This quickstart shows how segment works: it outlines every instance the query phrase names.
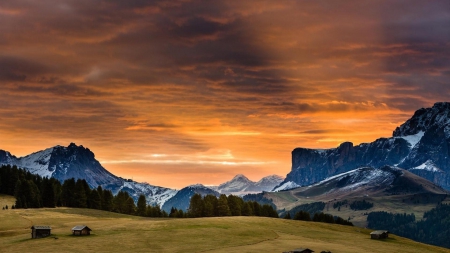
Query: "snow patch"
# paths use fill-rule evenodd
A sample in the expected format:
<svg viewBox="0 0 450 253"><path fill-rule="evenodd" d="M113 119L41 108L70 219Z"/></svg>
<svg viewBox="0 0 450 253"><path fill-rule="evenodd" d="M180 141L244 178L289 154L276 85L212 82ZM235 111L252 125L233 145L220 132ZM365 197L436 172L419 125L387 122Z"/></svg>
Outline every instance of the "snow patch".
<svg viewBox="0 0 450 253"><path fill-rule="evenodd" d="M401 138L407 141L410 145L411 149L414 148L421 139L423 137L424 133L425 132L421 131L416 134L412 135L397 137L394 138Z"/></svg>
<svg viewBox="0 0 450 253"><path fill-rule="evenodd" d="M274 190L273 188L273 192L278 192L284 190L288 190L300 187L302 187L294 182L290 181L289 181L285 183L280 186L275 188Z"/></svg>
<svg viewBox="0 0 450 253"><path fill-rule="evenodd" d="M424 170L434 172L442 172L431 160L427 160L426 162L416 167L409 169L412 170Z"/></svg>
<svg viewBox="0 0 450 253"><path fill-rule="evenodd" d="M39 175L42 177L51 177L54 171L54 170L49 169L49 163L53 149L54 148L49 148L42 151L36 152L24 157L19 158L16 165L21 168L23 168L27 169L30 173Z"/></svg>

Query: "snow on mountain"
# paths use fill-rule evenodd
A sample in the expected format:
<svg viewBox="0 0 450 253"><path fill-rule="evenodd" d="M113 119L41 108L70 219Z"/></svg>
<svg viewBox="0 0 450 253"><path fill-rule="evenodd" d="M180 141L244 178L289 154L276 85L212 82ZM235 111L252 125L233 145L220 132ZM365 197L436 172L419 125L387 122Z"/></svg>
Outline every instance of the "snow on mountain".
<svg viewBox="0 0 450 253"><path fill-rule="evenodd" d="M282 184L281 185L276 187L271 191L276 192L287 190L288 190L300 187L302 187L294 182L290 181L289 181L287 182L286 182Z"/></svg>
<svg viewBox="0 0 450 253"><path fill-rule="evenodd" d="M162 206L165 202L171 198L178 192L177 190L161 187L151 185L147 183L140 183L130 180L124 180L123 185L116 190L116 195L120 191L124 191L128 192L133 199L137 200L141 194L146 195L147 204L151 205L155 205Z"/></svg>
<svg viewBox="0 0 450 253"><path fill-rule="evenodd" d="M238 174L231 180L221 184L217 187L208 187L217 191L224 194L231 194L240 196L251 193L257 193L265 191L271 191L272 189L283 181L283 178L277 175L271 175L263 178L257 182L254 182L250 180L245 176L241 174Z"/></svg>
<svg viewBox="0 0 450 253"><path fill-rule="evenodd" d="M254 182L253 182L243 175L242 174L238 174L231 180L226 182L219 185L218 190L219 192L228 194L233 193L244 191L245 189L254 184Z"/></svg>
<svg viewBox="0 0 450 253"><path fill-rule="evenodd" d="M202 196L209 195L213 195L217 197L220 195L218 192L211 189L201 184L194 184L196 185L191 185L184 188L176 192L176 194L165 202L161 207L161 209L169 213L172 207L176 208L179 210L187 211L189 207L191 197L195 194L199 194Z"/></svg>
<svg viewBox="0 0 450 253"><path fill-rule="evenodd" d="M365 168L360 168L347 172L334 176L328 178L320 182L315 184L307 187L312 187L316 186L325 185L337 180L339 185L341 186L340 190L347 191L354 190L362 186L375 186L390 185L394 181L396 172L401 173L401 169L394 167L388 167L389 169L382 168L379 169L363 167Z"/></svg>
<svg viewBox="0 0 450 253"><path fill-rule="evenodd" d="M17 158L6 151L0 150L0 164L10 165L25 169L34 174L37 174L43 177L52 177L57 179L62 182L67 179L73 178L86 180L90 187L95 188L102 185L102 188L110 190L116 195L119 191L127 191L136 202L140 194L145 194L148 204L157 205L162 205L169 199L175 195L178 191L171 189L152 185L145 183L140 183L118 177L108 171L96 160L93 152L82 146L78 146L72 143L67 147L57 146L33 153L23 157Z"/></svg>
<svg viewBox="0 0 450 253"><path fill-rule="evenodd" d="M42 177L51 177L55 170L54 168L49 168L49 164L51 156L52 153L54 148L49 148L42 151L36 152L31 154L24 157L19 158L16 163L17 167L25 168L31 173L40 175Z"/></svg>
<svg viewBox="0 0 450 253"><path fill-rule="evenodd" d="M417 175L425 178L449 190L450 187L450 102L438 102L431 108L424 108L417 110L411 118L395 129L391 138L380 138L370 143L363 143L354 146L352 142L344 142L339 147L323 150L317 150L305 148L295 148L292 152L292 169L287 175L284 183L291 181L299 185L311 185L328 177L349 171L364 166L379 168L386 165L399 167L408 170Z"/></svg>
<svg viewBox="0 0 450 253"><path fill-rule="evenodd" d="M393 138L401 138L407 141L410 145L410 147L411 149L415 147L420 140L421 140L424 135L424 131L419 131L418 133L410 135L405 136L395 137Z"/></svg>
<svg viewBox="0 0 450 253"><path fill-rule="evenodd" d="M426 162L420 165L410 169L408 170L423 170L433 172L442 172L442 170L437 167L431 160L427 160Z"/></svg>

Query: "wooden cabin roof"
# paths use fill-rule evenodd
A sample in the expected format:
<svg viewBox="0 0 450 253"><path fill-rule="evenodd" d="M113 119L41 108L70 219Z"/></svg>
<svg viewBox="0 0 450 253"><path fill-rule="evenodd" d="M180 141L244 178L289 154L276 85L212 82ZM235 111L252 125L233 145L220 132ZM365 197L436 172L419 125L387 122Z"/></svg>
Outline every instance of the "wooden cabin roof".
<svg viewBox="0 0 450 253"><path fill-rule="evenodd" d="M34 225L30 228L32 229L41 230L39 229L43 229L47 230L52 228L50 226L42 225Z"/></svg>
<svg viewBox="0 0 450 253"><path fill-rule="evenodd" d="M389 233L389 231L385 230L377 230L372 232L369 234L374 235L381 235L379 234Z"/></svg>
<svg viewBox="0 0 450 253"><path fill-rule="evenodd" d="M90 228L85 225L78 225L72 228L73 231L77 231L85 229L85 228L89 230L90 231L92 231Z"/></svg>

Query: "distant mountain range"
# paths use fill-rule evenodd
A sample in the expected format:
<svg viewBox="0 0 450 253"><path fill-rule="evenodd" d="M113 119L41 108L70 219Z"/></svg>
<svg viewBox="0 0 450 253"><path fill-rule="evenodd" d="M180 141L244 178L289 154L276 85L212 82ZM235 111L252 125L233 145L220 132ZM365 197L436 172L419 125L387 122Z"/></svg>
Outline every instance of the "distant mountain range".
<svg viewBox="0 0 450 253"><path fill-rule="evenodd" d="M381 167L387 165L400 167L429 180L446 189L450 189L450 103L442 102L436 104L431 108L424 108L417 110L413 116L394 131L392 138L382 138L370 143L365 143L355 146L350 142L344 142L339 147L330 149L319 149L297 148L292 151L292 169L287 175L285 180L276 188L283 189L293 184L304 186L312 184L341 173L353 170L360 167Z"/></svg>
<svg viewBox="0 0 450 253"><path fill-rule="evenodd" d="M283 177L276 175L271 175L263 178L257 182L252 181L242 174L238 174L231 180L221 184L218 186L207 186L210 188L219 192L223 194L231 194L240 196L251 193L257 193L265 191L272 191L274 188L276 186L283 182Z"/></svg>
<svg viewBox="0 0 450 253"><path fill-rule="evenodd" d="M34 174L37 174L43 177L54 177L62 182L67 179L73 178L78 179L85 179L92 189L101 186L105 189L111 190L115 195L120 191L126 191L137 201L139 195L144 194L149 205L158 205L168 212L172 206L186 211L189 205L190 197L196 193L203 195L210 194L218 196L222 193L227 194L241 195L249 193L253 193L272 190L274 186L278 185L284 179L279 176L272 175L264 178L257 182L253 182L243 175L238 175L230 181L217 186L206 187L202 185L198 185L188 186L180 190L173 189L151 185L146 183L139 183L129 179L125 179L114 175L105 169L95 158L94 153L87 148L71 143L68 147L57 146L33 153L23 157L17 157L13 155L8 151L0 150L0 164L13 165L25 169Z"/></svg>
<svg viewBox="0 0 450 253"><path fill-rule="evenodd" d="M178 190L141 183L116 176L109 172L96 160L93 152L82 146L78 146L73 143L66 147L56 146L19 158L6 151L0 150L0 164L7 164L14 165L45 177L53 177L61 181L71 178L80 179L85 179L91 187L101 186L116 194L120 191L127 191L136 201L140 194L144 194L149 204L161 206L165 211L173 207L180 209L186 209L189 204L190 197L196 193L204 195L209 194L217 195L222 194L244 195L250 193L290 190L301 195L296 189L301 186L309 185L314 189L318 189L317 184L325 179L329 180L336 179L336 175L354 178L365 179L354 186L351 192L357 192L373 184L384 192L388 188L397 187L393 183L383 184L390 180L377 181L380 175L385 175L388 169L390 174L403 168L409 172L401 171L402 175L416 174L446 189L450 189L450 103L436 103L433 107L416 111L412 118L408 120L394 131L392 138L381 138L371 143L365 143L355 146L350 142L343 143L337 148L321 150L317 149L297 148L292 151L292 169L283 181L281 176L272 175L255 182L240 174L228 181L217 186L192 185ZM333 193L328 191L325 195L340 198L344 192L340 190ZM310 190L303 188L305 193L312 196ZM340 186L344 181L340 180L336 185ZM414 182L409 180L406 187ZM376 173L377 177L367 176ZM421 185L429 185L423 181ZM368 169L367 167L376 168L382 169ZM433 185L433 189L439 186Z"/></svg>

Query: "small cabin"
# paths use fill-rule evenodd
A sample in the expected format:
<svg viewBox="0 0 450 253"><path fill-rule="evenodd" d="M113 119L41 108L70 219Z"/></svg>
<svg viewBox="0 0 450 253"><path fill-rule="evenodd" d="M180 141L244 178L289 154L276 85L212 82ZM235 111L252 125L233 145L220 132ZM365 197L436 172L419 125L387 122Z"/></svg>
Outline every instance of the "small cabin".
<svg viewBox="0 0 450 253"><path fill-rule="evenodd" d="M390 231L384 230L376 230L378 231L374 231L370 233L371 237L371 239L384 239L388 238L389 232Z"/></svg>
<svg viewBox="0 0 450 253"><path fill-rule="evenodd" d="M51 227L49 226L35 225L31 227L31 238L33 238L33 239L46 237L51 235Z"/></svg>
<svg viewBox="0 0 450 253"><path fill-rule="evenodd" d="M93 231L90 228L84 225L78 225L72 228L72 234L75 235L79 236L84 235L90 235L90 231Z"/></svg>
<svg viewBox="0 0 450 253"><path fill-rule="evenodd" d="M297 248L299 249L290 250L292 251L282 252L285 253L311 253L315 251L312 250L307 248L303 249L305 248Z"/></svg>

